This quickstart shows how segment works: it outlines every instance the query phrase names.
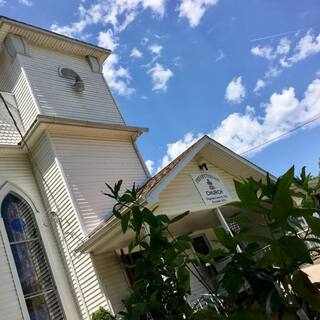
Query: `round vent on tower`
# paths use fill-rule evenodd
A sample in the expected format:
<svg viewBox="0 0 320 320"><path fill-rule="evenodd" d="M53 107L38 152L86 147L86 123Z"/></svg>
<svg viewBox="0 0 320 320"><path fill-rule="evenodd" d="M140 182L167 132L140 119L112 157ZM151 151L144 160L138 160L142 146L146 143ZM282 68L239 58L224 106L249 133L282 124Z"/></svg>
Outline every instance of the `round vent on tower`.
<svg viewBox="0 0 320 320"><path fill-rule="evenodd" d="M69 68L63 67L59 67L59 75L63 78L67 79L74 80L73 86L72 86L75 91L79 92L83 92L85 87L84 84L84 83L80 76L73 70Z"/></svg>

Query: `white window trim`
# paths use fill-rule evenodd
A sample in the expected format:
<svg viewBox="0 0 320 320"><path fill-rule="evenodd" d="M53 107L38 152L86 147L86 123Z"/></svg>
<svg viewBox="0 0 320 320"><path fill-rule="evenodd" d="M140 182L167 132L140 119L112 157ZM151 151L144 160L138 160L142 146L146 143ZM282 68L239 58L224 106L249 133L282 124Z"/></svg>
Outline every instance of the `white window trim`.
<svg viewBox="0 0 320 320"><path fill-rule="evenodd" d="M30 318L29 314L25 300L20 281L13 256L9 241L2 216L0 214L0 231L4 244L4 246L8 260L10 269L11 271L14 284L19 302L21 310L23 317L24 320L30 320ZM2 199L1 201L0 203L2 203Z"/></svg>
<svg viewBox="0 0 320 320"><path fill-rule="evenodd" d="M5 249L12 275L20 306L23 317L23 320L30 320L30 318L25 299L17 270L10 244L7 234L2 216L0 211L0 230L3 240ZM19 187L7 181L0 186L0 210L3 201L6 196L10 193L15 194L19 197L25 200L30 206L34 213L39 212L33 202L27 194L22 191Z"/></svg>

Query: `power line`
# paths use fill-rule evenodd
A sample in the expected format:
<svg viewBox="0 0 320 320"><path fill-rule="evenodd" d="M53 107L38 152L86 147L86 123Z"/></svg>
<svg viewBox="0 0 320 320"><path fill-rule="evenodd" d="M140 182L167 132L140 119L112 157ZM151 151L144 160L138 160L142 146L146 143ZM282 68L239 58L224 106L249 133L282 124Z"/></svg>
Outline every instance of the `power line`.
<svg viewBox="0 0 320 320"><path fill-rule="evenodd" d="M240 153L241 157L242 156L259 148L265 145L275 141L295 131L300 129L305 126L319 119L320 119L320 114L317 115L317 116L291 129L275 137L264 142L249 149L244 152Z"/></svg>

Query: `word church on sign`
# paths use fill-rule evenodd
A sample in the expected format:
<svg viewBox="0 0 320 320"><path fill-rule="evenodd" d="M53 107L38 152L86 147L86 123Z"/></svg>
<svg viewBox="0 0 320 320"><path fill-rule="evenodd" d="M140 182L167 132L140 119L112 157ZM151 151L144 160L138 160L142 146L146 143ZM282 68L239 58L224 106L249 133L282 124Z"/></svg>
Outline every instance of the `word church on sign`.
<svg viewBox="0 0 320 320"><path fill-rule="evenodd" d="M214 206L216 207L229 202L236 200L232 198L229 192L224 184L222 179L218 175L211 173L200 173L198 174L191 174L192 179L206 206L210 207Z"/></svg>

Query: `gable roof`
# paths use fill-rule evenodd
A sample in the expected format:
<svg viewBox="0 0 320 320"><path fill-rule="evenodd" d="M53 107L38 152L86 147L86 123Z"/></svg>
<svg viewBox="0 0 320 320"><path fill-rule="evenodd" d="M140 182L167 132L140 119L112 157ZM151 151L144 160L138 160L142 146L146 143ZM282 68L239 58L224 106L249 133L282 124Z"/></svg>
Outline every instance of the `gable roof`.
<svg viewBox="0 0 320 320"><path fill-rule="evenodd" d="M5 38L10 33L18 35L24 38L28 41L42 47L47 47L59 51L82 56L87 56L89 55L95 57L100 61L104 61L110 54L112 51L83 41L72 38L38 27L0 15L0 49L2 49Z"/></svg>
<svg viewBox="0 0 320 320"><path fill-rule="evenodd" d="M141 190L140 196L143 201L150 205L157 202L159 194L190 161L202 150L208 145L213 147L221 153L227 155L229 159L233 159L233 163L242 163L242 168L249 167L254 170L259 174L264 176L268 173L263 169L237 154L206 135L205 135L182 153L154 176L147 181ZM108 219L102 222L93 230L88 234L84 241L75 251L85 252L99 239L119 222L114 216L110 216ZM276 179L274 176L270 175L271 178Z"/></svg>
<svg viewBox="0 0 320 320"><path fill-rule="evenodd" d="M141 195L145 198L148 203L154 202L158 200L158 196L159 194L185 166L190 161L192 160L194 156L202 150L206 145L210 145L220 151L221 154L227 155L229 159L240 162L244 166L249 167L254 170L263 175L268 174L265 170L246 159L219 143L213 139L206 135L205 135L187 149L175 159L160 171L148 181L144 186ZM274 175L270 177L275 179Z"/></svg>
<svg viewBox="0 0 320 320"><path fill-rule="evenodd" d="M184 158L192 149L198 141L196 142L190 146L176 158L172 161L155 175L149 179L143 187L141 194L142 197L146 196L157 184L175 168Z"/></svg>

